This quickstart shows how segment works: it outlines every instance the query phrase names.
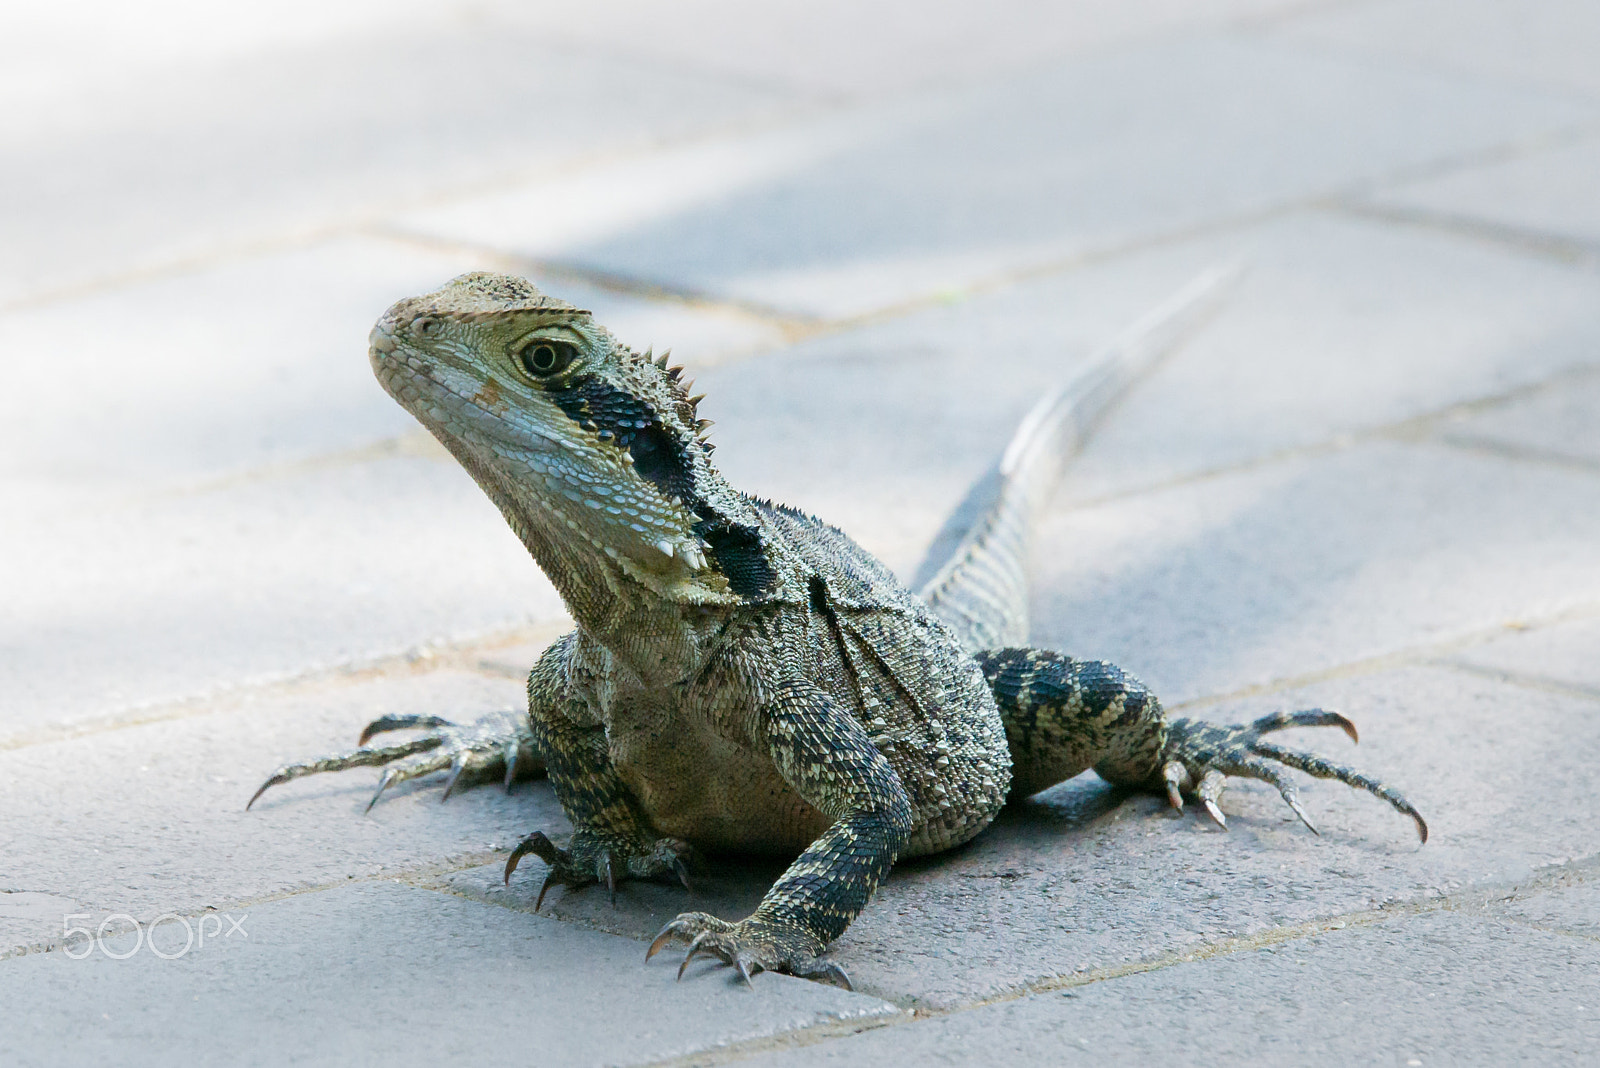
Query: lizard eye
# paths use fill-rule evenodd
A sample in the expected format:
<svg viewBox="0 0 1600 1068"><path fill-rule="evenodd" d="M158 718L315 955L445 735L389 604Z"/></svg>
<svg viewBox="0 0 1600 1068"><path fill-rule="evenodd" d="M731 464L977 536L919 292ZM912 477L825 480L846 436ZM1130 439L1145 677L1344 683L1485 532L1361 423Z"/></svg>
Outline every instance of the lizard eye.
<svg viewBox="0 0 1600 1068"><path fill-rule="evenodd" d="M414 335L428 337L435 336L439 331L439 321L431 317L423 316L414 320L411 325L411 329Z"/></svg>
<svg viewBox="0 0 1600 1068"><path fill-rule="evenodd" d="M536 378L548 377L558 373L570 365L576 355L575 346L564 342L545 339L535 339L520 349L517 354L518 361L529 375Z"/></svg>

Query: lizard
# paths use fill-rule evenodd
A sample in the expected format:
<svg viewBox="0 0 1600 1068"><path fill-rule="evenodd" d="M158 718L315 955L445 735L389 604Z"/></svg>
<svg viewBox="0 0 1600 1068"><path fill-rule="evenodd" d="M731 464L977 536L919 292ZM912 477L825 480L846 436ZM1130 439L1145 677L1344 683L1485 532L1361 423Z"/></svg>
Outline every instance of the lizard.
<svg viewBox="0 0 1600 1068"><path fill-rule="evenodd" d="M628 878L690 882L690 860L701 852L736 851L794 858L750 915L736 922L692 911L670 920L648 947L646 961L671 942L688 943L677 976L697 957L716 957L744 977L767 969L850 987L849 976L824 952L856 918L896 860L951 849L977 836L1005 805L1092 769L1112 783L1164 792L1177 811L1190 796L1225 830L1219 799L1228 775L1266 780L1314 833L1286 767L1367 790L1412 818L1424 843L1428 825L1401 792L1356 770L1266 740L1269 733L1292 726L1337 726L1357 740L1352 721L1328 709L1287 710L1234 726L1167 715L1155 693L1119 667L1028 646L1026 568L1032 520L1068 454L1163 349L1155 340L1218 289L1215 277L1198 280L1027 415L1001 460L995 499L931 580L915 593L843 532L802 512L736 491L715 468L705 420L679 366L621 343L590 314L512 275L474 272L389 307L370 333L369 360L382 387L440 441L492 500L561 597L577 627L540 654L527 679L527 709L461 725L433 715L385 715L366 726L354 751L279 767L253 795L306 774L383 765L368 811L391 784L446 770L445 799L458 784L545 774L574 830L563 846L534 830L509 853L505 881L530 852L547 864L535 911L551 887L615 886ZM376 745L374 736L402 728L421 732L400 744Z"/></svg>

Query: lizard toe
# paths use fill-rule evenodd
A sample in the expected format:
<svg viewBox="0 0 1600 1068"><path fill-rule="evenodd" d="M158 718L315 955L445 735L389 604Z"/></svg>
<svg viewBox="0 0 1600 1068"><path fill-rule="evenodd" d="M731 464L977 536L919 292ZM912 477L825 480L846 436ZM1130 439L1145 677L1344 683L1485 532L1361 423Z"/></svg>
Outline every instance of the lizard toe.
<svg viewBox="0 0 1600 1068"><path fill-rule="evenodd" d="M677 973L680 980L691 962L702 957L713 957L736 970L748 985L753 974L762 971L773 971L853 989L848 976L837 964L818 957L823 942L814 934L795 924L753 916L735 924L704 913L685 913L668 923L655 938L647 951L647 961L672 941L688 941L689 945Z"/></svg>
<svg viewBox="0 0 1600 1068"><path fill-rule="evenodd" d="M1315 755L1267 742L1263 735L1290 727L1338 726L1355 742L1360 737L1354 724L1342 714L1318 708L1266 715L1247 725L1220 725L1187 718L1174 719L1169 723L1167 743L1161 754L1159 786L1165 790L1174 808L1182 809L1182 795L1194 784L1193 792L1219 827L1227 829L1226 819L1218 804L1228 776L1254 778L1274 786L1286 804L1313 834L1320 834L1299 799L1298 789L1281 771L1290 767L1319 778L1332 779L1373 794L1413 820L1423 843L1429 837L1426 822L1413 804L1393 788L1354 769L1334 763Z"/></svg>
<svg viewBox="0 0 1600 1068"><path fill-rule="evenodd" d="M458 785L469 785L503 776L508 786L517 773L532 774L543 767L533 749L524 714L516 712L495 712L464 726L435 715L400 714L386 715L372 721L363 729L356 749L324 758L285 765L273 773L247 802L247 811L268 788L311 774L340 771L363 766L382 766L386 770L365 809L369 812L390 786L437 772L449 770L440 801L448 799ZM369 745L375 735L398 730L419 730L417 737L392 745Z"/></svg>

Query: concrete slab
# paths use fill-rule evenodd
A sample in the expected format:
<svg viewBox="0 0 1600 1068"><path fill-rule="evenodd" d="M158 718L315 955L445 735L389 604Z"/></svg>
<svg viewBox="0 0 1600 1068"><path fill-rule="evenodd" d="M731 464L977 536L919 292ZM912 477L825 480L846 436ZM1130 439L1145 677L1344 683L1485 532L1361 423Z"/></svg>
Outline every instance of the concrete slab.
<svg viewBox="0 0 1600 1068"><path fill-rule="evenodd" d="M518 683L456 671L418 672L386 678L333 680L222 700L179 719L0 751L0 842L5 846L0 888L69 898L72 912L89 912L97 923L107 914L124 913L145 921L167 909L191 913L354 879L484 862L537 827L567 830L559 807L542 781L522 785L510 796L493 787L464 791L440 805L441 776L395 786L369 814L362 814L379 778L373 769L310 777L272 789L247 813L244 806L261 782L281 764L349 750L368 721L387 713L436 714L468 722L490 711L520 707L523 699ZM0 910L0 953L59 944L63 931L60 906L38 914L38 908Z"/></svg>
<svg viewBox="0 0 1600 1068"><path fill-rule="evenodd" d="M1320 5L1295 18L1282 20L1276 31L1281 38L1387 57L1401 56L1433 69L1486 76L1510 85L1540 85L1600 96L1600 76L1592 59L1600 40L1600 13L1587 0L1545 0L1533 5L1507 0L1391 0L1383 3Z"/></svg>
<svg viewBox="0 0 1600 1068"><path fill-rule="evenodd" d="M1588 253L1582 257L1592 263L1600 254L1600 188L1600 142L1589 139L1519 155L1509 160L1455 170L1427 180L1383 189L1371 198L1378 206L1416 213L1421 220L1436 220L1469 228L1480 222L1524 231L1530 245L1547 236L1552 245L1563 240Z"/></svg>
<svg viewBox="0 0 1600 1068"><path fill-rule="evenodd" d="M1042 982L1141 965L1238 939L1405 903L1423 902L1479 886L1514 886L1546 868L1593 856L1590 754L1600 738L1594 702L1439 668L1417 667L1332 681L1203 709L1203 717L1232 723L1284 708L1331 707L1349 714L1362 730L1362 745L1353 752L1338 732L1303 731L1282 735L1282 744L1321 753L1400 787L1430 820L1431 840L1419 848L1412 823L1379 801L1341 785L1294 776L1321 837L1311 835L1266 784L1233 780L1222 802L1231 832L1220 833L1192 809L1175 817L1160 796L1119 792L1089 774L1009 808L973 843L952 853L902 863L831 952L861 990L916 1009L945 1010ZM612 910L602 894L549 894L546 911L591 926L644 939L679 911L706 910L732 919L748 914L782 866L729 860L712 866L691 893L665 886L632 885ZM450 873L444 885L478 899L531 910L543 870L536 864L502 889L492 865Z"/></svg>
<svg viewBox="0 0 1600 1068"><path fill-rule="evenodd" d="M1123 500L1049 514L1038 540L1034 640L1077 656L1113 660L1146 680L1168 703L1240 690L1397 652L1438 650L1504 624L1593 610L1600 597L1600 564L1591 534L1600 499L1600 483L1590 474L1431 447L1374 444L1197 481Z"/></svg>
<svg viewBox="0 0 1600 1068"><path fill-rule="evenodd" d="M1047 1065L1161 1062L1181 1049L1208 1063L1389 1064L1584 1063L1600 1037L1600 947L1571 938L1505 926L1470 916L1439 913L1296 940L888 1028L813 1046L753 1057L749 1063L779 1065L898 1063Z"/></svg>
<svg viewBox="0 0 1600 1068"><path fill-rule="evenodd" d="M16 84L0 123L9 161L0 178L0 228L9 236L0 256L0 301L69 287L95 278L262 242L283 242L332 226L348 229L384 210L447 192L567 166L594 155L633 149L734 121L770 115L793 99L786 91L696 72L680 63L557 47L534 27L514 25L464 6L421 14L370 7L351 20L315 19L307 35L268 31L254 47L239 41L212 54L201 48L147 67L114 62L111 77L91 75L51 93ZM65 70L79 67L68 45Z"/></svg>
<svg viewBox="0 0 1600 1068"><path fill-rule="evenodd" d="M0 962L0 986L9 1013L0 1053L12 1065L105 1062L135 1065L196 1061L217 1064L437 1063L468 1058L474 1063L576 1065L642 1063L778 1034L824 1022L876 1020L898 1012L890 1005L829 987L781 976L751 991L736 983L674 983L667 968L644 968L642 944L439 894L389 883L370 883L255 905L242 912L244 934L217 938L169 961L129 936L111 938L80 961L58 952ZM181 953L185 931L170 919L155 932L155 948L168 957Z"/></svg>
<svg viewBox="0 0 1600 1068"><path fill-rule="evenodd" d="M422 645L496 635L566 616L558 596L475 484L452 462L401 454L234 482L210 492L147 497L60 509L35 502L19 516L7 512L0 538L9 613L0 624L0 683L7 695L0 728L6 734L43 725L87 721L223 688L406 652Z"/></svg>
<svg viewBox="0 0 1600 1068"><path fill-rule="evenodd" d="M776 162L751 167L749 180L703 203L663 201L655 211L641 206L628 228L552 232L543 216L497 197L452 208L447 219L401 218L402 224L617 273L827 318L855 315L970 286L976 281L1256 213L1432 161L1600 118L1594 106L1556 94L1505 88L1372 62L1341 59L1246 36L1197 34L1052 65L968 90L933 93L795 127L750 144L751 152ZM724 153L739 156L743 140L732 138Z"/></svg>

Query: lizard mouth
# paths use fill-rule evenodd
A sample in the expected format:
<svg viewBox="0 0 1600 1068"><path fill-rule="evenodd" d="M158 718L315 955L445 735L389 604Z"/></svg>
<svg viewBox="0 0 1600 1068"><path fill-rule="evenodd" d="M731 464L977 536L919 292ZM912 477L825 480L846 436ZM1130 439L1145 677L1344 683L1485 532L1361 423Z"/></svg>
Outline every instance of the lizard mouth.
<svg viewBox="0 0 1600 1068"><path fill-rule="evenodd" d="M375 341L368 353L376 376L386 392L428 428L444 424L441 409L472 424L486 437L512 446L519 450L548 454L571 454L579 450L574 444L541 427L534 420L519 420L515 425L516 433L509 433L504 409L487 406L481 388L469 393L442 379L430 363L419 359L397 345L385 350Z"/></svg>

